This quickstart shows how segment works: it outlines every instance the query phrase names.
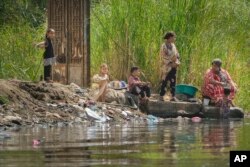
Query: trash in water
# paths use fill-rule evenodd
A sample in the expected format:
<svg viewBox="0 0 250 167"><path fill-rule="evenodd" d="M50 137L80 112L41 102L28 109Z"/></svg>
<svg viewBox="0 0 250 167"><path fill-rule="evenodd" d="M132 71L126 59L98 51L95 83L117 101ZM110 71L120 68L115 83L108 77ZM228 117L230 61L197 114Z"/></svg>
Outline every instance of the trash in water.
<svg viewBox="0 0 250 167"><path fill-rule="evenodd" d="M121 114L126 117L129 115L124 111L123 110Z"/></svg>
<svg viewBox="0 0 250 167"><path fill-rule="evenodd" d="M82 119L80 117L76 117L74 121L77 122L82 122Z"/></svg>
<svg viewBox="0 0 250 167"><path fill-rule="evenodd" d="M86 113L79 113L79 117L81 118L85 118L86 117Z"/></svg>
<svg viewBox="0 0 250 167"><path fill-rule="evenodd" d="M40 145L41 141L37 139L34 139L33 142L33 146L35 146Z"/></svg>
<svg viewBox="0 0 250 167"><path fill-rule="evenodd" d="M0 140L10 139L11 137L11 135L7 133L0 133Z"/></svg>
<svg viewBox="0 0 250 167"><path fill-rule="evenodd" d="M47 103L47 106L52 107L57 107L57 105L55 104Z"/></svg>
<svg viewBox="0 0 250 167"><path fill-rule="evenodd" d="M82 111L83 111L83 108L80 106L76 105L72 105L73 108L74 106L74 108L79 110Z"/></svg>
<svg viewBox="0 0 250 167"><path fill-rule="evenodd" d="M93 105L89 107L90 109L94 111L99 109L98 108L96 105Z"/></svg>
<svg viewBox="0 0 250 167"><path fill-rule="evenodd" d="M192 119L192 122L197 122L195 123L201 122L202 119L199 117L192 117L191 121Z"/></svg>
<svg viewBox="0 0 250 167"><path fill-rule="evenodd" d="M159 122L158 118L152 115L148 115L147 118L148 123L158 123Z"/></svg>
<svg viewBox="0 0 250 167"><path fill-rule="evenodd" d="M125 112L129 115L132 115L132 112L128 110L125 110L127 111L123 111Z"/></svg>
<svg viewBox="0 0 250 167"><path fill-rule="evenodd" d="M89 108L85 108L85 109L87 116L91 119L98 120L102 120L102 117L100 116L94 111Z"/></svg>
<svg viewBox="0 0 250 167"><path fill-rule="evenodd" d="M105 122L111 120L111 118L107 116L104 112L102 112L102 116L105 120Z"/></svg>
<svg viewBox="0 0 250 167"><path fill-rule="evenodd" d="M43 139L33 139L32 144L34 148L39 145L45 141L45 137L41 138Z"/></svg>

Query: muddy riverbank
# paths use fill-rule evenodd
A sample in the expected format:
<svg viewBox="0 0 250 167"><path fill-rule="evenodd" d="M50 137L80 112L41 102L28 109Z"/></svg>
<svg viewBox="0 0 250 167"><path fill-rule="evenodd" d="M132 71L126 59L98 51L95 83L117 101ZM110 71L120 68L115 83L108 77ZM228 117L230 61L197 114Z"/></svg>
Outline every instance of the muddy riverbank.
<svg viewBox="0 0 250 167"><path fill-rule="evenodd" d="M120 122L133 120L142 121L155 118L149 118L138 110L132 109L128 106L111 103L96 103L90 100L89 101L90 89L83 89L74 84L64 85L57 83L49 83L41 82L35 83L16 80L0 80L0 128L6 127L5 128L16 126L32 125L39 124L53 124L62 123L67 124L74 123L103 122L120 121Z"/></svg>

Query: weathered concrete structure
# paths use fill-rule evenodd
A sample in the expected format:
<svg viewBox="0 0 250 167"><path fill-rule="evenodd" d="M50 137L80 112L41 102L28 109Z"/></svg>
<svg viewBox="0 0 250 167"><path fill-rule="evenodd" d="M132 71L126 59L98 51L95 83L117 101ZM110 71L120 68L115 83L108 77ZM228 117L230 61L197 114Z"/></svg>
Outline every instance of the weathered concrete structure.
<svg viewBox="0 0 250 167"><path fill-rule="evenodd" d="M174 118L179 116L188 117L198 116L206 118L215 118L217 119L222 118L219 107L207 106L203 106L203 105L199 103L181 102L176 102L164 101L166 102L150 100L147 105L144 109L144 112L158 117L167 118ZM243 110L237 107L232 107L234 108L230 108L230 111L228 115L228 118L243 118L244 114Z"/></svg>

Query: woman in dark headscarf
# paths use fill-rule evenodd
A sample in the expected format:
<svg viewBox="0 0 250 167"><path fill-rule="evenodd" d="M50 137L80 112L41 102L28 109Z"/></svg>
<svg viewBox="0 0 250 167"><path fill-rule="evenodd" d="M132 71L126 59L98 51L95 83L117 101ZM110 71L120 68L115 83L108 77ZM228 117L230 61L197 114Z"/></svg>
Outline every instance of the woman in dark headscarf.
<svg viewBox="0 0 250 167"><path fill-rule="evenodd" d="M217 105L221 105L223 100L225 97L224 89L228 89L230 90L230 94L227 96L229 100L233 100L237 89L236 85L232 80L228 72L225 70L221 68L222 62L220 59L214 59L212 62L212 68L208 69L205 75L204 80L204 84L202 88L202 93L203 97L206 97L211 99L211 102L216 104Z"/></svg>

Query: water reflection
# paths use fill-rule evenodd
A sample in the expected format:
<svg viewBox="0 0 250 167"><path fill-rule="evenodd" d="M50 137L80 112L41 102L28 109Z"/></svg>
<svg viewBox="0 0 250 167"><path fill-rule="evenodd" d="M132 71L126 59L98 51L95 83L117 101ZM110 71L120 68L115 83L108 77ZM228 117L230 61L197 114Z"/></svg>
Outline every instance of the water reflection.
<svg viewBox="0 0 250 167"><path fill-rule="evenodd" d="M24 128L17 132L7 132L12 136L9 140L0 139L0 166L8 167L9 166L47 166L104 166L106 165L119 166L186 166L228 166L229 151L234 150L243 145L246 149L250 149L250 144L245 140L241 140L240 135L247 133L250 129L250 120L238 121L206 121L202 123L193 123L188 120L178 121L169 121L158 124L138 124L130 122L123 124L93 124L79 125L64 127L44 127ZM32 139L45 139L39 146L32 146Z"/></svg>

